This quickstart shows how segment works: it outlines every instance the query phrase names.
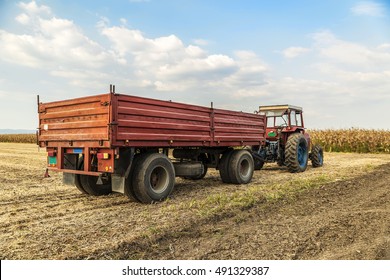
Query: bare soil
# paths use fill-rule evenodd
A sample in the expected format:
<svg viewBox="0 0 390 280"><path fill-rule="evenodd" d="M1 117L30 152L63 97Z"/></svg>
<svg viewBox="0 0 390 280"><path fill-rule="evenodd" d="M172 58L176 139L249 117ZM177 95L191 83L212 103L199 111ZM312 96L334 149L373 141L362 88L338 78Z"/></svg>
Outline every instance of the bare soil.
<svg viewBox="0 0 390 280"><path fill-rule="evenodd" d="M315 169L310 167L305 173L291 174L276 165L268 165L262 170L255 173L252 183L240 186L223 184L216 171L209 172L204 180L192 181L178 179L172 197L163 203L144 205L128 201L123 195L117 194L101 197L84 196L74 188L61 185L61 174L51 173L51 178L43 179L46 161L44 151L39 151L35 145L0 143L0 259L385 259L390 260L390 155L327 153L324 167Z"/></svg>
<svg viewBox="0 0 390 280"><path fill-rule="evenodd" d="M122 244L120 251L144 250L144 258L153 259L173 259L177 258L188 259L377 259L390 260L390 164L386 164L368 174L352 179L326 184L318 188L307 191L288 199L282 199L274 203L262 204L247 210L238 211L233 214L203 221L182 229L178 232L163 234L152 241L128 244ZM126 254L119 253L120 257L126 258Z"/></svg>

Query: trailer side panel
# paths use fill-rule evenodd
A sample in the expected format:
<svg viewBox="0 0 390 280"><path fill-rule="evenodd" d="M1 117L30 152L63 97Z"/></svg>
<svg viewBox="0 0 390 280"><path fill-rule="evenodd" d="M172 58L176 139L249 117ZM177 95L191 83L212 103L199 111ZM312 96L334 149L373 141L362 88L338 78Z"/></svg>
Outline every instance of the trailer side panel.
<svg viewBox="0 0 390 280"><path fill-rule="evenodd" d="M110 106L110 94L100 95L48 103L43 103L39 104L39 140L41 146L55 146L62 142L74 142L72 141L83 142L88 141L91 146L95 141L97 146L103 142L109 140ZM44 145L42 143L48 143Z"/></svg>
<svg viewBox="0 0 390 280"><path fill-rule="evenodd" d="M198 106L145 98L123 95L115 95L117 105L115 107L116 113L114 118L118 124L113 142L119 146L125 145L134 146L157 146L161 147L190 145L195 146L209 146L211 141L210 128L210 113L209 108Z"/></svg>
<svg viewBox="0 0 390 280"><path fill-rule="evenodd" d="M264 116L260 115L217 109L206 107L139 97L118 94L113 97L114 111L114 123L118 124L114 130L114 134L113 142L115 146L121 146L125 145L137 147L179 147L192 146L215 147L253 145L259 145L264 139Z"/></svg>

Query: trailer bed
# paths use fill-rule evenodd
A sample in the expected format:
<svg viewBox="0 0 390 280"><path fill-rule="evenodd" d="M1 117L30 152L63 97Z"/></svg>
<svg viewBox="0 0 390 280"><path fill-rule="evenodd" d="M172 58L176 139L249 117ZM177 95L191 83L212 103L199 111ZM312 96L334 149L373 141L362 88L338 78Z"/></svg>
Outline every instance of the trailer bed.
<svg viewBox="0 0 390 280"><path fill-rule="evenodd" d="M154 99L114 93L109 93L48 103L39 103L39 127L38 140L41 147L121 147L129 146L134 147L208 147L245 146L260 145L265 139L265 116L256 114L240 112Z"/></svg>

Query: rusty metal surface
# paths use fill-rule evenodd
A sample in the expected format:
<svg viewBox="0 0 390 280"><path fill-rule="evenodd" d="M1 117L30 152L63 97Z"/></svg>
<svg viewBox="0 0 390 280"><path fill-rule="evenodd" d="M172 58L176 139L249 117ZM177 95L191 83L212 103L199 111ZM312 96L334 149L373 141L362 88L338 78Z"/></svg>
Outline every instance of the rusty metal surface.
<svg viewBox="0 0 390 280"><path fill-rule="evenodd" d="M215 147L253 145L258 145L264 140L265 116L173 102L112 93L56 102L39 104L39 141L41 146L62 147L72 146L77 147L118 147L122 146L143 147L175 147L192 146Z"/></svg>
<svg viewBox="0 0 390 280"><path fill-rule="evenodd" d="M264 138L264 116L246 113L217 109L212 108L160 100L124 95L115 95L113 104L117 104L114 109L115 113L114 119L118 123L113 141L116 145L143 146L172 147L195 146L227 146L258 145Z"/></svg>
<svg viewBox="0 0 390 280"><path fill-rule="evenodd" d="M257 145L253 142L258 142L264 139L265 127L265 118L261 115L230 111L228 110L214 109L214 124L215 130L214 137L214 141L222 143L222 144L227 143L238 142L244 145Z"/></svg>
<svg viewBox="0 0 390 280"><path fill-rule="evenodd" d="M110 121L110 94L104 94L95 96L80 98L69 100L39 104L39 142L84 141L99 140L109 140L109 135L108 124Z"/></svg>

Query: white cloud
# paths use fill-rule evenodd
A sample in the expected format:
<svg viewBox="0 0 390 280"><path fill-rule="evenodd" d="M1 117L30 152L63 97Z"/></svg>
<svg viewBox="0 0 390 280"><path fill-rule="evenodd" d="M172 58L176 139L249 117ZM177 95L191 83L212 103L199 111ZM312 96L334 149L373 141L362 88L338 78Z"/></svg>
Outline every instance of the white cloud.
<svg viewBox="0 0 390 280"><path fill-rule="evenodd" d="M102 16L96 27L102 36L100 39L106 40L104 46L91 39L71 20L57 17L50 8L32 1L28 3L20 3L19 8L23 11L15 19L18 23L26 26L23 34L17 34L0 29L0 59L9 63L44 70L51 76L67 80L70 85L93 88L102 81L106 83L115 81L142 92L143 89L150 91L170 91L174 92L187 91L195 92L201 89L205 92L221 92L227 89L231 91L238 87L242 89L246 87L254 87L264 84L264 74L268 69L255 53L246 51L236 52L234 58L224 54L209 54L207 50L202 48L207 42L203 40L196 40L196 45L187 45L174 34L153 38L149 38L139 30L128 28L126 19L120 19L122 26L110 26L110 20Z"/></svg>
<svg viewBox="0 0 390 280"><path fill-rule="evenodd" d="M0 51L2 54L1 59L11 63L18 64L34 68L51 69L59 66L96 68L105 65L109 60L116 59L111 54L98 44L83 34L83 32L70 20L58 18L52 15L50 8L43 6L38 6L34 1L29 3L20 3L19 5L28 15L23 13L16 17L16 21L22 24L28 24L32 28L25 29L26 33L22 34L16 34L0 29Z"/></svg>
<svg viewBox="0 0 390 280"><path fill-rule="evenodd" d="M278 76L278 72L272 69L264 72L265 77L258 80L265 82L263 85L252 88L247 86L236 91L233 95L243 104L249 104L255 100L260 104L281 103L289 103L303 106L306 112L307 127L349 127L353 126L364 127L388 127L386 123L385 111L377 109L383 107L390 102L390 50L388 42L375 47L369 47L361 43L353 42L338 38L332 31L322 31L311 35L312 43L309 47L310 51L310 59L303 64L297 60L290 63L296 63L291 67L300 71L291 71L285 76ZM374 114L379 114L374 124L366 114Z"/></svg>
<svg viewBox="0 0 390 280"><path fill-rule="evenodd" d="M106 17L102 16L100 16L100 20L97 22L96 27L101 30L108 26L110 24L110 20Z"/></svg>
<svg viewBox="0 0 390 280"><path fill-rule="evenodd" d="M20 2L18 5L20 8L30 15L51 15L52 13L51 9L47 6L43 5L38 6L36 2L37 1L32 1L28 3Z"/></svg>
<svg viewBox="0 0 390 280"><path fill-rule="evenodd" d="M380 50L383 50L390 49L390 43L384 43L378 46L379 51Z"/></svg>
<svg viewBox="0 0 390 280"><path fill-rule="evenodd" d="M301 55L306 53L310 51L310 49L301 47L290 47L282 51L283 56L287 58L294 58Z"/></svg>
<svg viewBox="0 0 390 280"><path fill-rule="evenodd" d="M266 74L269 70L268 65L259 58L258 55L251 51L236 51L235 53L238 69L234 74L224 80L225 83L239 88L240 90L255 91L260 87L266 83Z"/></svg>
<svg viewBox="0 0 390 280"><path fill-rule="evenodd" d="M211 43L207 40L203 39L195 39L193 40L194 44L201 46L206 46L210 44Z"/></svg>
<svg viewBox="0 0 390 280"><path fill-rule="evenodd" d="M20 24L24 25L28 24L30 22L30 18L27 14L23 13L21 14L20 14L15 18L17 22L18 21Z"/></svg>
<svg viewBox="0 0 390 280"><path fill-rule="evenodd" d="M314 40L317 51L323 56L334 62L344 64L344 66L362 67L359 69L364 70L388 68L390 64L390 51L386 44L382 44L376 48L371 48L361 44L338 39L331 31L323 31L317 33L312 36Z"/></svg>
<svg viewBox="0 0 390 280"><path fill-rule="evenodd" d="M123 18L120 18L120 21L122 25L126 26L128 24L127 19Z"/></svg>
<svg viewBox="0 0 390 280"><path fill-rule="evenodd" d="M384 15L384 11L385 9L384 5L376 2L370 1L363 1L358 3L353 7L351 9L352 13L359 16L367 16L380 17Z"/></svg>

